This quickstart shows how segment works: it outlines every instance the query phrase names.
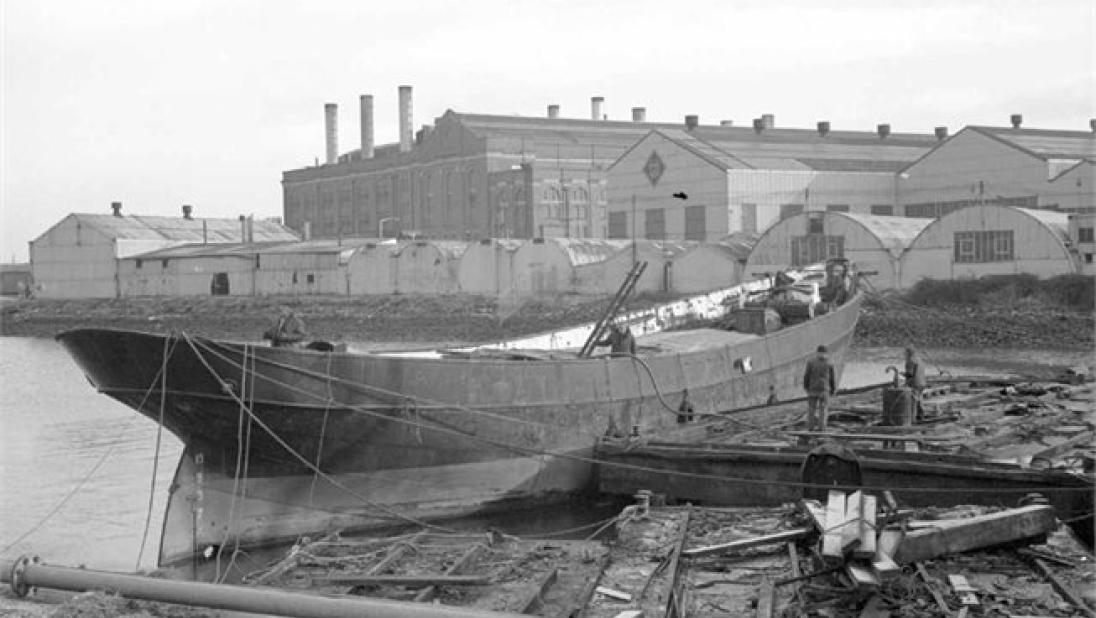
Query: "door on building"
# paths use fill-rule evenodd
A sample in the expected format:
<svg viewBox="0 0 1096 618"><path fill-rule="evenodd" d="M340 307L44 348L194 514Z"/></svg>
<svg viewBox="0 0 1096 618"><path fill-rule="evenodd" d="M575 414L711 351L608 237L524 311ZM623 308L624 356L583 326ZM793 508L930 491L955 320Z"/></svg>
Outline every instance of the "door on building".
<svg viewBox="0 0 1096 618"><path fill-rule="evenodd" d="M222 295L229 295L230 291L230 287L228 273L224 272L213 274L211 285L211 295L217 296Z"/></svg>
<svg viewBox="0 0 1096 618"><path fill-rule="evenodd" d="M741 231L748 233L757 233L757 204L744 203L742 204L741 221Z"/></svg>

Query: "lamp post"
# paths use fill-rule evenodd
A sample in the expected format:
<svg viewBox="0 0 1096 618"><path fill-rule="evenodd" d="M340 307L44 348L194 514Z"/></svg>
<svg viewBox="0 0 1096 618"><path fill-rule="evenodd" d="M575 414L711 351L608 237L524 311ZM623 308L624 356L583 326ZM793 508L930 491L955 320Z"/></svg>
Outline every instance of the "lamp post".
<svg viewBox="0 0 1096 618"><path fill-rule="evenodd" d="M399 221L399 217L387 217L381 219L378 223L378 236L379 240L384 240L384 224L389 221Z"/></svg>

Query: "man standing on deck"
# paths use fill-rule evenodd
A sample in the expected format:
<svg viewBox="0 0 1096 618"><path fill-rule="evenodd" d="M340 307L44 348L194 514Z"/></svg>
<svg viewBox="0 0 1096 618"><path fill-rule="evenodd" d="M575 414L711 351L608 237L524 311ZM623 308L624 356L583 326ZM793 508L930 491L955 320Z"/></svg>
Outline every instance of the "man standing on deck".
<svg viewBox="0 0 1096 618"><path fill-rule="evenodd" d="M286 305L281 305L279 318L275 327L266 333L264 333L264 338L270 339L274 347L288 346L302 341L306 336L302 320Z"/></svg>
<svg viewBox="0 0 1096 618"><path fill-rule="evenodd" d="M924 366L913 347L905 347L905 371L903 372L906 382L906 386L911 389L915 406L915 418L910 420L914 422L923 420L922 394L927 384L925 376Z"/></svg>
<svg viewBox="0 0 1096 618"><path fill-rule="evenodd" d="M826 426L828 399L836 391L834 366L827 357L827 349L824 344L817 347L817 355L808 361L803 378L803 386L807 393L808 401L808 431L824 431Z"/></svg>

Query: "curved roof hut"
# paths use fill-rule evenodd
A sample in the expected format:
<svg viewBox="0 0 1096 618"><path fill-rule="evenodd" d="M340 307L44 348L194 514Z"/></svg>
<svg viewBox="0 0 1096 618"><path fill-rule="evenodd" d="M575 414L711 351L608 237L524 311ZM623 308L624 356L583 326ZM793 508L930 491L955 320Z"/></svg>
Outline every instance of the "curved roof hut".
<svg viewBox="0 0 1096 618"><path fill-rule="evenodd" d="M522 245L513 255L513 290L520 295L547 295L576 292L577 269L600 263L627 245L629 241L593 239L546 238L533 240Z"/></svg>
<svg viewBox="0 0 1096 618"><path fill-rule="evenodd" d="M750 253L760 236L756 233L736 232L718 241L699 244L674 260L670 277L670 289L677 294L690 294L724 288L735 285L744 279L743 272Z"/></svg>
<svg viewBox="0 0 1096 618"><path fill-rule="evenodd" d="M398 253L406 243L392 242L369 243L353 253L347 263L347 280L348 292L351 296L395 293L398 289L397 278L398 274L397 263Z"/></svg>
<svg viewBox="0 0 1096 618"><path fill-rule="evenodd" d="M1043 277L1080 272L1078 260L1070 250L1067 213L997 205L976 205L957 210L931 222L912 242L902 260L902 286L908 288L924 278L944 279L973 278L989 275L1025 273Z"/></svg>
<svg viewBox="0 0 1096 618"><path fill-rule="evenodd" d="M582 294L605 295L615 294L636 261L646 261L648 265L636 285L634 293L649 292L669 292L673 260L697 245L697 241L649 240L638 240L634 242L625 241L623 246L603 261L576 269L576 291Z"/></svg>
<svg viewBox="0 0 1096 618"><path fill-rule="evenodd" d="M484 239L477 243L469 245L461 257L458 268L458 280L461 291L465 293L502 296L509 293L512 288L514 254L524 241L509 239Z"/></svg>
<svg viewBox="0 0 1096 618"><path fill-rule="evenodd" d="M931 221L926 219L860 214L856 213L811 211L789 217L775 224L763 233L750 253L743 275L746 279L792 267L822 262L829 258L842 257L849 259L862 271L873 271L877 273L869 279L875 288L884 289L899 288L899 267L902 254L915 238Z"/></svg>
<svg viewBox="0 0 1096 618"><path fill-rule="evenodd" d="M402 293L454 293L459 291L458 271L460 258L468 247L468 243L460 241L434 241L415 241L401 247L396 256L397 267L396 291Z"/></svg>

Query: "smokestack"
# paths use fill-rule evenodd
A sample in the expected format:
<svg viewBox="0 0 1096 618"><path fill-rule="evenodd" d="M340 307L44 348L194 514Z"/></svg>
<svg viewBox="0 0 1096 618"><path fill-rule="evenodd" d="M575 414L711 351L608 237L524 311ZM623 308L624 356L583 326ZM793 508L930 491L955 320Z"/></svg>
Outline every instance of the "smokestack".
<svg viewBox="0 0 1096 618"><path fill-rule="evenodd" d="M698 115L685 115L685 126L687 130L691 131L697 128L699 124L699 120Z"/></svg>
<svg viewBox="0 0 1096 618"><path fill-rule="evenodd" d="M559 119L560 105L556 104L550 104L547 108L547 117L551 119Z"/></svg>
<svg viewBox="0 0 1096 618"><path fill-rule="evenodd" d="M774 128L775 124L775 119L773 114L763 114L761 118L763 123L763 128L768 129Z"/></svg>
<svg viewBox="0 0 1096 618"><path fill-rule="evenodd" d="M122 208L122 202L118 201L113 201L115 202L111 202L111 207L113 212L113 216L117 217L121 217L123 216L121 212Z"/></svg>
<svg viewBox="0 0 1096 618"><path fill-rule="evenodd" d="M1012 114L1010 118L1013 129L1020 129L1023 119L1021 114Z"/></svg>
<svg viewBox="0 0 1096 618"><path fill-rule="evenodd" d="M247 217L241 213L238 218L240 225L240 243L247 243Z"/></svg>
<svg viewBox="0 0 1096 618"><path fill-rule="evenodd" d="M592 120L602 120L602 106L604 102L604 97L600 96L591 97L591 116Z"/></svg>
<svg viewBox="0 0 1096 618"><path fill-rule="evenodd" d="M942 141L948 137L948 128L945 126L939 126L934 129L935 135L938 141Z"/></svg>
<svg viewBox="0 0 1096 618"><path fill-rule="evenodd" d="M753 127L756 133L759 134L765 129L765 124L763 118L756 118L752 120L753 124Z"/></svg>
<svg viewBox="0 0 1096 618"><path fill-rule="evenodd" d="M831 128L831 123L828 121L818 121L816 127L817 127L817 131L820 136L824 137L830 132Z"/></svg>
<svg viewBox="0 0 1096 618"><path fill-rule="evenodd" d="M643 107L633 107L632 110L632 118L633 122L646 122L646 109Z"/></svg>
<svg viewBox="0 0 1096 618"><path fill-rule="evenodd" d="M398 87L399 116L400 152L410 152L412 148L413 133L412 102L412 86L403 85Z"/></svg>
<svg viewBox="0 0 1096 618"><path fill-rule="evenodd" d="M1096 133L1096 118L1089 119L1090 131Z"/></svg>
<svg viewBox="0 0 1096 618"><path fill-rule="evenodd" d="M725 119L720 121L720 126L727 127L735 126L734 125L734 121L729 119Z"/></svg>
<svg viewBox="0 0 1096 618"><path fill-rule="evenodd" d="M885 139L890 133L891 128L889 124L878 124L877 127L877 132L880 138L881 139Z"/></svg>
<svg viewBox="0 0 1096 618"><path fill-rule="evenodd" d="M311 240L311 221L304 221L302 224L302 234L303 240L307 241Z"/></svg>
<svg viewBox="0 0 1096 618"><path fill-rule="evenodd" d="M374 130L373 107L373 95L360 95L360 137L361 159L372 159L374 156Z"/></svg>
<svg viewBox="0 0 1096 618"><path fill-rule="evenodd" d="M253 214L247 218L247 243L254 243L254 221Z"/></svg>
<svg viewBox="0 0 1096 618"><path fill-rule="evenodd" d="M336 164L338 152L337 104L333 103L327 103L324 105L325 117L325 143L326 149L325 164Z"/></svg>
<svg viewBox="0 0 1096 618"><path fill-rule="evenodd" d="M184 219L188 220L192 220L192 206L188 204L184 204L181 208Z"/></svg>

